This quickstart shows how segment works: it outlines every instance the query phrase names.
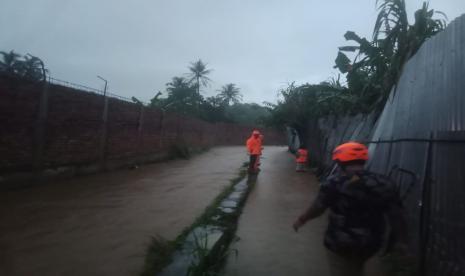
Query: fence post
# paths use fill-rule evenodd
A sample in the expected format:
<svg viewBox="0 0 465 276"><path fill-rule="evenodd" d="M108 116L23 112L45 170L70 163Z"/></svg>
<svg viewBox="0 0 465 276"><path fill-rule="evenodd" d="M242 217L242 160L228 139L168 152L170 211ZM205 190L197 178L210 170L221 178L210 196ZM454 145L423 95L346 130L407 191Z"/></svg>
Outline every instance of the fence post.
<svg viewBox="0 0 465 276"><path fill-rule="evenodd" d="M108 138L107 140L108 124L108 117L109 99L105 94L104 97L104 101L102 117L101 128L101 132L99 149L99 153L100 169L104 170L106 166L107 150Z"/></svg>
<svg viewBox="0 0 465 276"><path fill-rule="evenodd" d="M138 143L137 147L138 149L138 153L141 151L142 147L142 135L144 119L144 107L141 103L140 106L139 116L138 123L138 137L137 139Z"/></svg>
<svg viewBox="0 0 465 276"><path fill-rule="evenodd" d="M164 125L165 117L165 110L162 108L160 109L161 111L159 125L159 147L161 151L163 148Z"/></svg>
<svg viewBox="0 0 465 276"><path fill-rule="evenodd" d="M432 173L432 168L433 142L434 136L432 132L430 135L430 141L428 142L427 155L425 169L425 174L423 182L421 203L420 210L420 227L419 250L420 250L419 275L426 275L426 265L428 245L430 233L430 224L429 226L431 215L431 195Z"/></svg>
<svg viewBox="0 0 465 276"><path fill-rule="evenodd" d="M41 171L43 164L43 155L45 143L45 134L46 124L48 112L49 88L49 84L46 79L42 82L43 84L42 90L41 92L39 102L39 108L37 118L35 123L34 138L33 166L33 170L37 172Z"/></svg>

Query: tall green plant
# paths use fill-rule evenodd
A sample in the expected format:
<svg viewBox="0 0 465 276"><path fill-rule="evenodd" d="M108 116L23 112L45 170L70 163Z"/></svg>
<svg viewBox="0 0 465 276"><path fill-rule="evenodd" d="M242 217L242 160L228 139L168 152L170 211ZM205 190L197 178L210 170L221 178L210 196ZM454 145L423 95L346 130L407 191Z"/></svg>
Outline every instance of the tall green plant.
<svg viewBox="0 0 465 276"><path fill-rule="evenodd" d="M190 71L189 75L190 79L189 81L191 82L195 82L197 91L197 94L200 95L200 87L203 86L208 86L208 85L211 80L211 79L206 76L211 73L212 69L207 69L207 64L203 62L200 58L198 61L192 62L191 63L189 67L188 67Z"/></svg>
<svg viewBox="0 0 465 276"><path fill-rule="evenodd" d="M242 96L240 92L240 90L235 84L231 83L223 86L219 91L220 92L218 96L222 101L224 103L229 106L231 103L236 104L240 103L242 100Z"/></svg>
<svg viewBox="0 0 465 276"><path fill-rule="evenodd" d="M9 52L0 51L0 55L2 56L0 60L0 72L9 75L16 76L27 79L35 81L41 81L45 80L48 70L44 68L44 64L40 58L30 55L26 55L22 57L18 54L12 50Z"/></svg>
<svg viewBox="0 0 465 276"><path fill-rule="evenodd" d="M21 69L21 62L20 58L21 56L12 50L10 52L6 52L2 51L0 53L2 55L2 59L0 61L0 72L3 72L7 74L19 74L19 73Z"/></svg>
<svg viewBox="0 0 465 276"><path fill-rule="evenodd" d="M443 13L430 10L425 1L421 8L415 12L415 21L413 25L409 24L404 0L385 0L377 1L378 13L373 32L372 42L359 36L354 32L348 31L344 36L346 40L355 42L357 46L346 46L340 47L335 66L342 73L347 73L347 82L352 94L358 97L357 104L364 110L371 110L377 107L382 107L392 89L396 84L402 72L403 67L406 63L418 50L426 40L444 29L446 25L446 17ZM347 56L345 52L353 52L357 55L352 62ZM437 19L433 18L435 14L441 15L444 19Z"/></svg>

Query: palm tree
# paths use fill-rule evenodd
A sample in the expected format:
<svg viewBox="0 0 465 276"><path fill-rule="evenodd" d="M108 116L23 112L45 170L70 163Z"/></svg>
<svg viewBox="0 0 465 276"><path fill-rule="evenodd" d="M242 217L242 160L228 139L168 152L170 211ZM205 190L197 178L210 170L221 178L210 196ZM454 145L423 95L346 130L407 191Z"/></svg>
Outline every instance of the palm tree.
<svg viewBox="0 0 465 276"><path fill-rule="evenodd" d="M167 83L166 91L168 92L168 97L164 101L165 105L164 106L165 108L170 107L170 109L180 112L184 114L190 113L192 114L198 111L199 105L203 100L202 96L196 93L196 87L195 87L189 83L189 81L182 77L173 77L171 82Z"/></svg>
<svg viewBox="0 0 465 276"><path fill-rule="evenodd" d="M44 68L44 63L40 58L33 56L29 54L25 55L23 59L20 59L21 56L12 50L9 53L1 51L0 54L3 56L0 62L0 71L10 75L14 75L36 81L44 81L46 78L46 74L48 70Z"/></svg>
<svg viewBox="0 0 465 276"><path fill-rule="evenodd" d="M46 74L48 70L44 68L44 64L42 60L39 58L29 54L24 57L24 61L21 62L21 70L20 74L25 78L38 81L40 80L44 81L46 78Z"/></svg>
<svg viewBox="0 0 465 276"><path fill-rule="evenodd" d="M192 62L191 62L189 67L188 67L190 71L189 75L190 79L189 82L191 83L195 81L198 96L199 94L200 96L200 86L207 86L211 80L205 75L208 75L212 71L211 69L207 69L207 64L202 62L200 58L198 61Z"/></svg>
<svg viewBox="0 0 465 276"><path fill-rule="evenodd" d="M396 79L401 71L403 66L418 50L423 43L428 39L444 29L447 25L446 21L447 17L444 13L430 10L427 2L424 2L421 8L415 12L415 21L413 25L409 25L405 4L405 0L385 0L378 6L379 12L373 34L374 43L383 49L383 54L390 59L392 75ZM445 19L436 19L432 17L436 14L442 15Z"/></svg>
<svg viewBox="0 0 465 276"><path fill-rule="evenodd" d="M2 60L0 60L0 72L3 72L9 74L17 74L20 69L21 65L21 61L19 59L21 56L13 51L12 49L9 53L2 51L0 53L2 56Z"/></svg>
<svg viewBox="0 0 465 276"><path fill-rule="evenodd" d="M192 88L189 84L189 83L185 78L181 77L173 77L171 82L167 83L167 87L166 89L168 93L168 98L175 101L183 101L187 98L191 97L192 92Z"/></svg>
<svg viewBox="0 0 465 276"><path fill-rule="evenodd" d="M223 86L219 91L220 92L218 96L226 105L230 105L231 102L235 104L236 104L242 101L242 96L240 92L240 90L235 84L231 83Z"/></svg>

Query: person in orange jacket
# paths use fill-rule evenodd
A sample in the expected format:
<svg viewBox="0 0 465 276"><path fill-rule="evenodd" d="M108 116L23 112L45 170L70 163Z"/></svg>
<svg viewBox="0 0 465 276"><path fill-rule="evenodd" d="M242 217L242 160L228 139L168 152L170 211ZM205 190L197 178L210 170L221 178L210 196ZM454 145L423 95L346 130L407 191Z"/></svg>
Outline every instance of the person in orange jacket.
<svg viewBox="0 0 465 276"><path fill-rule="evenodd" d="M246 144L248 153L249 153L250 158L249 163L249 170L248 168L249 173L257 173L258 171L257 162L258 158L261 153L262 149L262 142L260 138L260 133L258 130L254 130L251 137L247 140Z"/></svg>
<svg viewBox="0 0 465 276"><path fill-rule="evenodd" d="M261 145L260 153L257 159L256 163L257 169L261 164L260 160L263 152L264 135L262 134L259 135L260 140L262 147Z"/></svg>
<svg viewBox="0 0 465 276"><path fill-rule="evenodd" d="M296 154L296 172L305 172L306 170L306 165L308 161L308 152L306 148L305 150L305 146L301 145L298 150Z"/></svg>

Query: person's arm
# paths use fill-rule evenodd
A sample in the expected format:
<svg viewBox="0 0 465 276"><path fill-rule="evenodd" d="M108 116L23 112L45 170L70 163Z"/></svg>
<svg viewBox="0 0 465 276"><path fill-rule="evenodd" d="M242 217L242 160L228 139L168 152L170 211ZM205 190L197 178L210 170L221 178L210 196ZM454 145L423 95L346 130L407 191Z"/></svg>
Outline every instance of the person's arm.
<svg viewBox="0 0 465 276"><path fill-rule="evenodd" d="M337 183L336 178L332 177L328 177L322 184L319 191L317 196L314 200L310 207L301 215L298 218L293 225L294 230L296 231L307 222L323 214L328 207L334 202L335 198L334 199L335 191L335 184Z"/></svg>
<svg viewBox="0 0 465 276"><path fill-rule="evenodd" d="M293 226L294 230L297 232L299 228L305 224L307 222L313 219L318 217L324 213L327 208L328 207L323 204L322 204L320 200L317 198L305 212L301 215L298 218L294 223Z"/></svg>

